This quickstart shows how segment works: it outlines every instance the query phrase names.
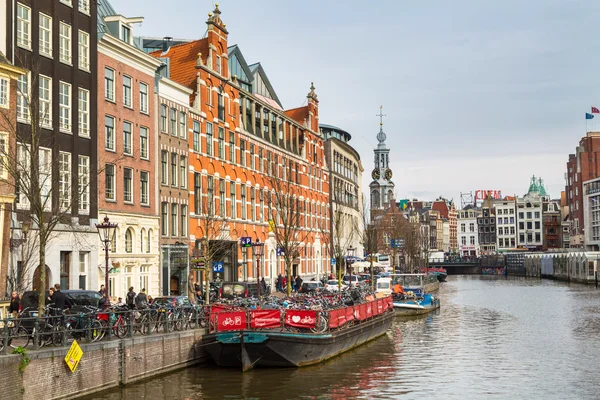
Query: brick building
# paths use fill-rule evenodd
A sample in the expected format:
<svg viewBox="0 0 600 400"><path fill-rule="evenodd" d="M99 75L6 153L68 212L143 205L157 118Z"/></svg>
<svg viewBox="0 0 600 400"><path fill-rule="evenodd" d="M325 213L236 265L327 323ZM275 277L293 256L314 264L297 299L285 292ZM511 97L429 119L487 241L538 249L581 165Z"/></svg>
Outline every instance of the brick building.
<svg viewBox="0 0 600 400"><path fill-rule="evenodd" d="M223 270L218 275L225 280L242 280L248 277L255 279L257 271L255 261L250 255L246 258L239 249L239 238L250 237L265 244L264 256L260 263L260 275L272 281L284 268L282 258L278 256L274 235L269 228L269 200L273 190L272 179L280 179L290 182L302 205L303 219L302 227L309 235L299 255L294 261L293 273L308 277L318 275L329 270L329 252L322 235L329 235L329 178L324 155L324 143L318 128L318 100L313 86L307 96L307 106L288 110L283 108L261 64L247 64L239 46L228 46L228 32L221 18L221 11L217 8L208 16L206 38L169 47L151 54L168 65L165 72L168 78L193 91L189 98L190 111L198 115L197 130L188 135L190 168L189 175L190 197L189 242L191 247L198 247L202 239L208 237L202 227L207 218L215 218L223 224L218 241L223 243L215 260L223 263Z"/></svg>
<svg viewBox="0 0 600 400"><path fill-rule="evenodd" d="M0 51L7 55L10 62L29 71L18 79L16 133L23 143L18 146L18 161L23 172L39 150L38 168L46 221L60 218L46 247L45 267L41 266L36 254L25 260L18 251L12 259L15 267L25 271L26 279L38 287L40 267L46 270L46 286L59 282L64 289L78 289L97 288L97 232L94 225L97 220L96 180L90 178L96 176L97 154L96 117L97 63L96 8L88 1L56 0L21 0L0 2L0 18L4 20L0 44ZM39 238L39 226L36 222L28 200L24 177L15 209L14 224L16 230L33 219L28 238ZM36 150L26 143L34 126L39 143Z"/></svg>
<svg viewBox="0 0 600 400"><path fill-rule="evenodd" d="M111 251L110 296L124 297L129 287L133 286L137 294L144 287L149 295L159 295L159 221L156 191L157 173L157 134L155 125L157 108L154 93L155 72L161 63L133 45L133 24L141 22L142 18L127 18L117 14L108 2L101 0L98 9L98 75L103 78L98 91L98 168L99 172L98 197L99 214L108 216L111 222L118 223ZM175 171L179 175L179 164Z"/></svg>

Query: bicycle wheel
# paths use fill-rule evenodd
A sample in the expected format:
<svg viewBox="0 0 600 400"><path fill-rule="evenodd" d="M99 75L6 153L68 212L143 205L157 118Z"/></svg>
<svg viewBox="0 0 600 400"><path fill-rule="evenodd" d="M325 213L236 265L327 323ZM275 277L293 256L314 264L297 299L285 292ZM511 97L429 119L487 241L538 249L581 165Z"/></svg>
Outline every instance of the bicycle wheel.
<svg viewBox="0 0 600 400"><path fill-rule="evenodd" d="M101 340L104 335L104 330L102 324L97 320L92 320L89 326L90 338L92 342L97 342L95 341Z"/></svg>
<svg viewBox="0 0 600 400"><path fill-rule="evenodd" d="M10 345L13 348L21 347L26 349L32 341L32 337L30 333L22 326L18 326L18 327Z"/></svg>
<svg viewBox="0 0 600 400"><path fill-rule="evenodd" d="M128 330L128 326L126 320L123 318L119 318L115 324L114 329L115 335L119 338L124 338L127 336Z"/></svg>
<svg viewBox="0 0 600 400"><path fill-rule="evenodd" d="M141 319L140 322L140 331L143 335L147 335L151 333L152 329L150 318L144 315Z"/></svg>
<svg viewBox="0 0 600 400"><path fill-rule="evenodd" d="M52 342L55 346L59 346L59 347L64 345L64 340L62 325L58 324L52 327L52 329L51 338L52 336Z"/></svg>

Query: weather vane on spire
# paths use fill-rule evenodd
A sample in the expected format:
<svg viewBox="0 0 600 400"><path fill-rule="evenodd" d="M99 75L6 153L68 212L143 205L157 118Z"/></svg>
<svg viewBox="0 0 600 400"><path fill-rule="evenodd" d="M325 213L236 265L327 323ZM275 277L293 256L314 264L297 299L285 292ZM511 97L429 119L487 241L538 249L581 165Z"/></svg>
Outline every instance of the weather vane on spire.
<svg viewBox="0 0 600 400"><path fill-rule="evenodd" d="M380 113L375 116L377 116L381 117L380 118L380 126L384 125L383 124L383 117L388 115L382 114L382 110L383 106L381 104L380 109Z"/></svg>

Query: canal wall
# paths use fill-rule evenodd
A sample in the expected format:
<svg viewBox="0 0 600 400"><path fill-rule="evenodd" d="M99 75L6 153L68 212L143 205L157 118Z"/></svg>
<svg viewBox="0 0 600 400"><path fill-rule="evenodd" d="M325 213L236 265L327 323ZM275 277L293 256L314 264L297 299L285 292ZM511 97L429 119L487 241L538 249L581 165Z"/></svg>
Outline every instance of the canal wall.
<svg viewBox="0 0 600 400"><path fill-rule="evenodd" d="M199 329L160 335L148 336L97 343L81 344L84 354L75 372L71 372L64 359L69 348L46 348L36 351L28 351L26 356L30 361L25 366L21 355L0 356L0 387L2 391L0 398L25 400L52 399L61 399L77 397L144 379L152 376L207 361L208 357L199 343L205 330Z"/></svg>

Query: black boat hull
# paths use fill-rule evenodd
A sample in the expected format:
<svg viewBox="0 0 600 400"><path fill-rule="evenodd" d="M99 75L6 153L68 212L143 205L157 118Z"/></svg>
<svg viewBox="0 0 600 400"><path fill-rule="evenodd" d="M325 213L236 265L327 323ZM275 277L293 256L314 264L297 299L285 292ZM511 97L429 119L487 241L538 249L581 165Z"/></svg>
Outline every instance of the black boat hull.
<svg viewBox="0 0 600 400"><path fill-rule="evenodd" d="M386 333L394 319L394 310L389 310L380 316L353 326L322 334L285 332L277 331L240 331L208 334L204 336L202 341L206 350L216 364L222 367L231 367L240 368L245 371L255 367L300 367L319 363L374 339Z"/></svg>

